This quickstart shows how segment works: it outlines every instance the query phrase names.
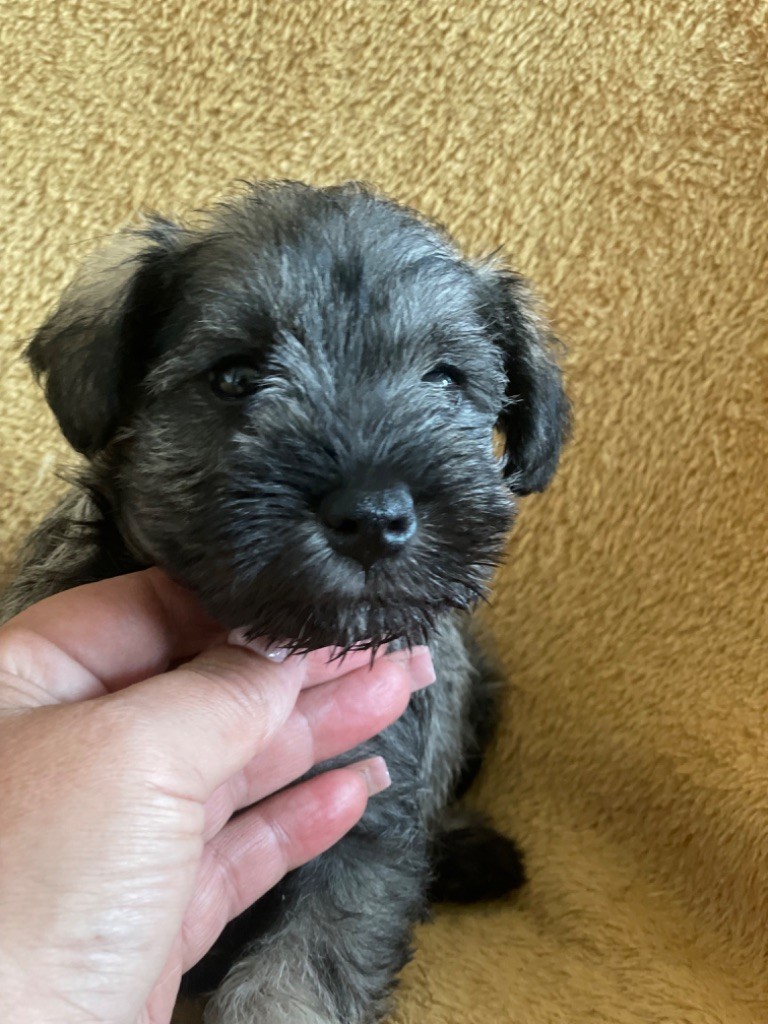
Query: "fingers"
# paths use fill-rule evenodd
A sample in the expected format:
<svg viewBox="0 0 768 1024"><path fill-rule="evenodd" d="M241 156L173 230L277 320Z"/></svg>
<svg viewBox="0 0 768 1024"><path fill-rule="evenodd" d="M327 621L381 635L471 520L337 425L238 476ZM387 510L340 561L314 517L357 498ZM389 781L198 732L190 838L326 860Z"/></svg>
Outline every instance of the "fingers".
<svg viewBox="0 0 768 1024"><path fill-rule="evenodd" d="M155 779L169 794L206 803L214 791L272 743L287 720L311 671L305 658L291 658L279 665L245 648L223 645L210 649L179 668L104 698L112 709L114 727L138 729L140 742L153 752L152 768ZM407 664L387 663L387 673L400 674L401 689L410 685ZM380 660L371 671L374 677L384 662Z"/></svg>
<svg viewBox="0 0 768 1024"><path fill-rule="evenodd" d="M349 750L380 732L398 718L406 708L412 692L435 680L429 650L417 647L408 659L393 664L389 655L371 670L368 665L337 680L302 693L284 726L266 749L255 757L235 776L218 789L206 804L205 838L215 835L235 811L254 803L294 782L316 764ZM407 668L407 674L398 670L398 666Z"/></svg>
<svg viewBox="0 0 768 1024"><path fill-rule="evenodd" d="M153 776L173 796L205 803L213 791L271 742L292 711L307 672L304 660L292 658L284 664L276 664L248 649L219 644L180 667L104 698L110 705L116 729L122 727L139 734L140 743L153 751Z"/></svg>
<svg viewBox="0 0 768 1024"><path fill-rule="evenodd" d="M184 971L196 963L212 945L227 923L268 891L289 871L325 851L349 831L363 815L369 795L377 793L388 784L388 774L381 758L326 773L269 799L230 822L205 848L194 895L186 913L183 926L183 949Z"/></svg>
<svg viewBox="0 0 768 1024"><path fill-rule="evenodd" d="M158 570L152 569L76 588L53 596L25 610L0 630L0 670L28 683L37 696L36 703L55 703L88 699L121 688L165 670L175 660L186 658L213 642L223 631L205 614L196 598Z"/></svg>

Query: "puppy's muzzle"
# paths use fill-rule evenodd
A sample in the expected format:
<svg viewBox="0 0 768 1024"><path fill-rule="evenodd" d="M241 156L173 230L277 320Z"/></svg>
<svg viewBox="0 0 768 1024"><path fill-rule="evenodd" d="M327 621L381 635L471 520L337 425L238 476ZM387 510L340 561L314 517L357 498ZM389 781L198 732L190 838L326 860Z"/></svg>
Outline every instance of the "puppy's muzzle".
<svg viewBox="0 0 768 1024"><path fill-rule="evenodd" d="M324 497L320 505L319 514L329 544L337 553L354 560L367 569L381 559L394 557L404 551L417 530L417 517L412 496L406 484L398 484L375 487L350 484L336 489Z"/></svg>

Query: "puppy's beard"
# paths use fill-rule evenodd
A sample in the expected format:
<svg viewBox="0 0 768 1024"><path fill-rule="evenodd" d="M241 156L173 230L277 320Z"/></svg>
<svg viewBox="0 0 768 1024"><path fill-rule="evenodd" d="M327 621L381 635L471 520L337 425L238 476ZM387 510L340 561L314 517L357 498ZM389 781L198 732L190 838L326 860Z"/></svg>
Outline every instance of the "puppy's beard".
<svg viewBox="0 0 768 1024"><path fill-rule="evenodd" d="M375 606L365 603L334 608L313 606L280 606L272 604L268 608L251 613L243 627L249 638L261 637L282 647L297 651L308 651L320 648L331 647L344 651L355 649L374 649L398 641L411 645L428 643L440 617L452 607L468 608L471 601L457 601L418 606Z"/></svg>
<svg viewBox="0 0 768 1024"><path fill-rule="evenodd" d="M226 594L207 587L200 594L213 613L231 626L245 629L250 637L260 636L292 650L309 650L329 646L344 650L377 648L397 640L413 645L427 643L440 617L451 609L467 609L484 596L498 550L481 565L460 565L446 556L445 561L454 563L451 574L436 570L431 563L420 565L412 558L402 557L377 563L369 572L338 556L304 561L284 553L255 575L250 586L245 584L246 574L239 574L238 584Z"/></svg>

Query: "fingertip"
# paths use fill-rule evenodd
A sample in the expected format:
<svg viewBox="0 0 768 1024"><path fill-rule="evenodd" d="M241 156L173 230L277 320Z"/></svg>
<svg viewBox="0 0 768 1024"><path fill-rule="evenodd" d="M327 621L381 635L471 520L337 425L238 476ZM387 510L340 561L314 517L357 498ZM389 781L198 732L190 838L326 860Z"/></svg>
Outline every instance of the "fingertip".
<svg viewBox="0 0 768 1024"><path fill-rule="evenodd" d="M369 781L364 771L359 771L353 766L328 771L303 784L305 797L302 810L302 827L310 836L309 845L316 849L309 855L313 856L335 844L357 824L365 813L369 797Z"/></svg>
<svg viewBox="0 0 768 1024"><path fill-rule="evenodd" d="M334 816L343 821L345 832L359 820L366 810L369 799L378 795L391 786L392 781L385 759L380 756L374 756L325 773L317 778L324 780L334 788L328 796L334 807Z"/></svg>
<svg viewBox="0 0 768 1024"><path fill-rule="evenodd" d="M412 691L412 681L408 666L390 663L383 661L375 665L368 676L363 678L363 686L369 686L369 698L379 712L389 711L392 720L400 716L405 710L409 703Z"/></svg>

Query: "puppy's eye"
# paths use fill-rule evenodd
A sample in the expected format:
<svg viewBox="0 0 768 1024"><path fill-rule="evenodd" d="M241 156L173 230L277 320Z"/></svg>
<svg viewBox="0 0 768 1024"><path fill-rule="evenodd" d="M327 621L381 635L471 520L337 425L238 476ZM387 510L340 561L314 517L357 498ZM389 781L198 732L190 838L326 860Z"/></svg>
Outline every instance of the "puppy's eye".
<svg viewBox="0 0 768 1024"><path fill-rule="evenodd" d="M245 363L226 363L214 367L209 373L209 379L211 387L215 394L222 398L235 399L246 397L255 393L258 389L260 382L259 374L254 367Z"/></svg>
<svg viewBox="0 0 768 1024"><path fill-rule="evenodd" d="M441 363L421 378L424 383L428 383L447 391L454 392L458 392L465 381L464 374L459 369L448 364Z"/></svg>

